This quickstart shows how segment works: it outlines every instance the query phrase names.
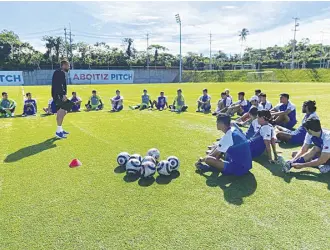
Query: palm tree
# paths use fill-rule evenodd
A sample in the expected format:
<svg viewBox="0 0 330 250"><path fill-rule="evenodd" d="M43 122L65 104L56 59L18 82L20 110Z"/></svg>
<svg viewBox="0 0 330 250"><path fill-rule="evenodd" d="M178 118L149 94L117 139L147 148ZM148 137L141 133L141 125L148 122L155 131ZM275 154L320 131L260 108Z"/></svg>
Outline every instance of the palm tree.
<svg viewBox="0 0 330 250"><path fill-rule="evenodd" d="M239 35L240 39L239 39L241 42L241 50L240 54L242 66L243 68L242 52L243 42L245 42L247 37L249 34L249 30L247 28L243 28L239 33Z"/></svg>
<svg viewBox="0 0 330 250"><path fill-rule="evenodd" d="M52 53L53 49L55 46L56 41L54 37L50 36L45 36L41 39L46 42L45 46L47 50L46 53L46 54L51 62L52 68L53 70L53 57Z"/></svg>

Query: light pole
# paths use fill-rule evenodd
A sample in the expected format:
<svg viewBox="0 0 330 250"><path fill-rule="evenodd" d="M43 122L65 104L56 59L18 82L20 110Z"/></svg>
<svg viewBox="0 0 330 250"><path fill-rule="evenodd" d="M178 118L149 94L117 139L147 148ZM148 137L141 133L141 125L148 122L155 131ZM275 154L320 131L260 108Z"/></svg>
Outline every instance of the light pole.
<svg viewBox="0 0 330 250"><path fill-rule="evenodd" d="M297 28L299 25L299 23L297 21L300 19L296 17L292 18L294 19L294 31L293 29L294 33L293 45L292 52L292 59L291 68L294 69L294 56L295 50L296 40L296 36Z"/></svg>
<svg viewBox="0 0 330 250"><path fill-rule="evenodd" d="M179 25L180 29L180 64L179 68L180 66L179 71L179 80L180 84L182 81L182 58L181 43L181 22L180 15L178 14L175 15L176 21Z"/></svg>

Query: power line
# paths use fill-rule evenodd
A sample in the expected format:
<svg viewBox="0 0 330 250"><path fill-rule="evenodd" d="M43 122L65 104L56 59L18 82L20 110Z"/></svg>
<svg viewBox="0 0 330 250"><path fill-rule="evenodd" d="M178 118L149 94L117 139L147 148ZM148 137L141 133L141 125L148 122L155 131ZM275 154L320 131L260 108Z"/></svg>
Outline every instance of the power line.
<svg viewBox="0 0 330 250"><path fill-rule="evenodd" d="M57 29L44 31L35 32L31 33L26 33L20 34L23 36L36 35L34 34L46 33L58 31L60 31L63 29L61 28Z"/></svg>

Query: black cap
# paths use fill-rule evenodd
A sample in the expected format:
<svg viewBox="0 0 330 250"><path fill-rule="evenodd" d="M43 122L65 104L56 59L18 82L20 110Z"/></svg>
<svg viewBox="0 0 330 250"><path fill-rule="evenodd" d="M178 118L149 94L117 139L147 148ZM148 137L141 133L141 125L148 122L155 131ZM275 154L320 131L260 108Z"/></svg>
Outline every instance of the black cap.
<svg viewBox="0 0 330 250"><path fill-rule="evenodd" d="M285 93L281 93L280 96L281 97L287 97L285 98L289 99L289 94Z"/></svg>
<svg viewBox="0 0 330 250"><path fill-rule="evenodd" d="M231 117L227 114L225 113L221 113L217 115L217 123L222 123L228 126L230 126L231 121Z"/></svg>

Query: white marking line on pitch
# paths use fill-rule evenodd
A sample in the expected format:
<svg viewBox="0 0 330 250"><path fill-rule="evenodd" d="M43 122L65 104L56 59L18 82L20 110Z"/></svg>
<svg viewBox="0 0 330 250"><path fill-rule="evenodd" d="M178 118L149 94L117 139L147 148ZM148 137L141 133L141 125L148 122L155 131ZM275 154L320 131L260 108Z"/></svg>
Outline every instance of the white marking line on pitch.
<svg viewBox="0 0 330 250"><path fill-rule="evenodd" d="M96 136L90 132L72 122L70 122L73 126L77 128L84 133L100 141L109 145L111 145L111 143L107 142L109 141L104 140L97 136Z"/></svg>

